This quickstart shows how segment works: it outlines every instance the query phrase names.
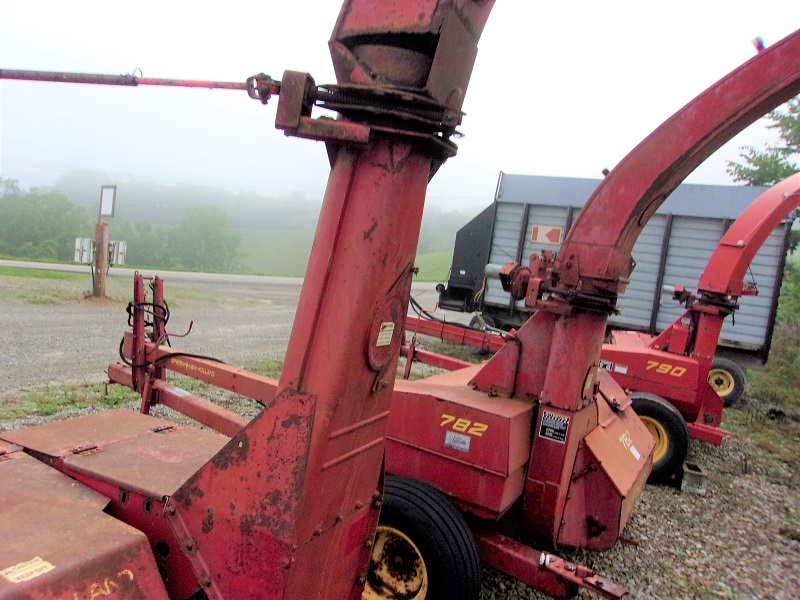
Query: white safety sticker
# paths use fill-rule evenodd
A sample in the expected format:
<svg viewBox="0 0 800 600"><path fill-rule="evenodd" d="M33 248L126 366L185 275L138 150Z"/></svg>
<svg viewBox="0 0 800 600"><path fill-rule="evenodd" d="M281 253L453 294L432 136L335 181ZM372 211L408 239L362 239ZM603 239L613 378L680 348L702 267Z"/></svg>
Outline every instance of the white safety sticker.
<svg viewBox="0 0 800 600"><path fill-rule="evenodd" d="M616 364L613 369L614 371L615 372L623 374L627 374L628 370L628 366L626 365Z"/></svg>
<svg viewBox="0 0 800 600"><path fill-rule="evenodd" d="M391 342L395 328L395 323L390 321L391 322L382 322L380 326L380 330L377 339L376 343L376 347L388 346Z"/></svg>
<svg viewBox="0 0 800 600"><path fill-rule="evenodd" d="M566 442L569 425L569 417L560 415L547 411L543 411L543 414L539 433L540 437L549 439L556 442L562 443Z"/></svg>
<svg viewBox="0 0 800 600"><path fill-rule="evenodd" d="M470 449L471 440L470 436L461 434L451 431L447 431L445 434L444 446L458 451L468 453Z"/></svg>
<svg viewBox="0 0 800 600"><path fill-rule="evenodd" d="M599 363L599 368L603 370L612 371L613 371L614 367L614 363L610 361L604 360L600 360Z"/></svg>
<svg viewBox="0 0 800 600"><path fill-rule="evenodd" d="M630 451L638 462L639 459L640 461L641 455L637 449L633 446L630 446Z"/></svg>
<svg viewBox="0 0 800 600"><path fill-rule="evenodd" d="M54 569L54 565L46 561L40 557L35 557L29 560L7 568L0 571L0 575L13 583L20 583L37 577Z"/></svg>

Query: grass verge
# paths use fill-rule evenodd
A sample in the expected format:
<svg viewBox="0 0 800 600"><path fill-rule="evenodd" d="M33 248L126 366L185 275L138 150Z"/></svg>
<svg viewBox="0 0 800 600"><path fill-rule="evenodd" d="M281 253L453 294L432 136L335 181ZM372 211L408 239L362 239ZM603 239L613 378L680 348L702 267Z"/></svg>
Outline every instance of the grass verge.
<svg viewBox="0 0 800 600"><path fill-rule="evenodd" d="M114 408L136 399L138 396L131 390L121 385L89 384L78 384L62 386L51 386L5 397L0 405L0 425L25 417L34 416L49 416L68 409L79 409L91 407L102 409Z"/></svg>

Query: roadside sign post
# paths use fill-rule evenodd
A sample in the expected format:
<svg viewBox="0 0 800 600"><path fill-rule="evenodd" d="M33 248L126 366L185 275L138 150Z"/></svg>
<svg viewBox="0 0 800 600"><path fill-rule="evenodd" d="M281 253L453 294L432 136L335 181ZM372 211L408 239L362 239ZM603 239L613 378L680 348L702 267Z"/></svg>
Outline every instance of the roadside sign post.
<svg viewBox="0 0 800 600"><path fill-rule="evenodd" d="M95 229L95 257L93 287L93 296L100 298L105 297L106 279L106 275L108 267L108 251L109 243L108 224L101 221L103 217L113 217L115 208L116 192L117 186L113 185L102 185L101 190L98 220Z"/></svg>

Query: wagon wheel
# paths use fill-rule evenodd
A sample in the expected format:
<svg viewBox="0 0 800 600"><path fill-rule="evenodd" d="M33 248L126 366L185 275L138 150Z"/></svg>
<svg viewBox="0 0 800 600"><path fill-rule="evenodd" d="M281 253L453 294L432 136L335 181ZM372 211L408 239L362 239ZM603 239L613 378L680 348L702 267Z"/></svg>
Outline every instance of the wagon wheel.
<svg viewBox="0 0 800 600"><path fill-rule="evenodd" d="M455 598L462 600L477 600L480 588L480 570L475 541L463 517L442 493L426 483L403 477L386 476L385 494L362 600L445 600Z"/></svg>
<svg viewBox="0 0 800 600"><path fill-rule="evenodd" d="M687 455L689 440L689 432L685 421L682 416L673 405L661 397L644 392L632 392L630 396L633 409L642 421L655 440L652 471L648 479L648 483L662 482L668 479L680 469Z"/></svg>
<svg viewBox="0 0 800 600"><path fill-rule="evenodd" d="M746 376L743 369L736 363L732 360L720 357L713 360L708 377L708 381L716 393L722 398L724 406L728 407L734 404L744 393L746 385Z"/></svg>

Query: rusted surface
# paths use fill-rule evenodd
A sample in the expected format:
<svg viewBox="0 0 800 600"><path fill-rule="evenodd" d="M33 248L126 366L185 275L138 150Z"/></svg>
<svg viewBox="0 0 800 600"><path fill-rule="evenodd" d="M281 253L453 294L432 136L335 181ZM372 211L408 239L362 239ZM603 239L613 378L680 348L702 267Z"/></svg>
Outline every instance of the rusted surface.
<svg viewBox="0 0 800 600"><path fill-rule="evenodd" d="M493 6L493 1L456 0L452 2L440 2L436 0L422 0L394 1L382 4L383 10L377 11L369 0L348 0L343 7L329 44L338 82L343 83L381 83L413 88L428 96L457 109L461 108L477 51L477 41Z"/></svg>
<svg viewBox="0 0 800 600"><path fill-rule="evenodd" d="M147 342L142 353L148 362L157 364L171 371L185 375L255 400L265 405L273 400L277 386L277 380L222 363L185 355L178 349L162 345L158 346ZM112 366L114 382L128 385L128 379L124 366ZM131 352L132 345L130 332L126 332L123 347L123 354L128 358L133 358Z"/></svg>
<svg viewBox="0 0 800 600"><path fill-rule="evenodd" d="M3 542L0 546L0 596L3 600L68 598L80 600L108 596L117 598L166 600L167 595L145 535L102 512L109 500L20 451L10 458L0 462L0 529L3 533Z"/></svg>
<svg viewBox="0 0 800 600"><path fill-rule="evenodd" d="M413 98L403 89L389 103L404 100L403 111L338 108L343 120L311 120L308 93L314 81L309 78L282 96L278 126L285 122L289 133L328 141L332 170L297 312L308 317L295 324L276 395L266 384L268 407L212 456L215 446L175 429L142 430L146 415L125 416L118 428L103 422L103 428L90 433L92 419L54 429L54 439L44 440L32 433L33 441L49 452L69 452L63 467L112 492L123 485L149 499L158 492L168 495L179 479L186 478L168 501L167 516L199 585L212 598L359 598L380 507L383 448L390 400L427 183L443 159L455 153L449 138L458 119L479 37L493 2L408 2L401 15L415 14L411 4L431 7L424 37L415 36L419 29L394 11L401 3L345 2L339 21L353 24L375 19L394 23L388 36L356 41L350 54L357 62L360 49L377 61L370 66L370 93L379 98L411 76L425 84ZM211 379L230 381L239 376L217 366L172 356L162 364L153 362L164 333L156 327L147 341L139 319L133 338L125 341L133 361L131 384L143 394L142 412L147 412L158 391L159 369L181 366ZM412 37L399 45L416 57L410 71L395 43L407 28ZM447 104L434 130L418 115ZM150 85L189 85L193 82L149 80ZM337 68L340 83L353 83L355 78ZM264 101L261 85L248 90ZM201 460L208 460L195 473L188 474ZM108 83L128 85L136 81L125 79ZM402 127L408 114L415 127ZM370 135L373 120L381 134ZM358 123L346 117L358 113Z"/></svg>
<svg viewBox="0 0 800 600"><path fill-rule="evenodd" d="M171 422L153 418L152 427L141 435L99 447L91 452L70 454L63 459L65 468L99 480L155 498L170 496L218 450L228 441L227 437L206 431L178 426Z"/></svg>
<svg viewBox="0 0 800 600"><path fill-rule="evenodd" d="M436 367L448 370L456 370L472 366L472 363L449 357L420 349L415 346L402 346L399 353L408 360L412 362L416 361Z"/></svg>
<svg viewBox="0 0 800 600"><path fill-rule="evenodd" d="M240 431L250 420L215 404L205 399L192 394L163 381L156 381L153 385L158 395L159 402L173 409L226 436L231 437Z"/></svg>
<svg viewBox="0 0 800 600"><path fill-rule="evenodd" d="M16 444L40 455L57 458L67 456L82 449L102 447L150 434L154 427L175 424L165 421L151 418L130 411L118 409L94 414L83 417L48 423L25 429L2 432L0 438Z"/></svg>
<svg viewBox="0 0 800 600"><path fill-rule="evenodd" d="M737 299L745 292L743 279L751 261L775 227L800 204L800 175L796 174L774 186L758 197L736 220L719 242L699 280L697 296L680 287L676 294L686 305L686 311L659 335L654 337L632 332L615 332L611 344L603 344L601 357L615 380L626 389L653 393L666 399L677 408L687 422L692 438L720 445L727 432L717 429L722 421L723 401L708 384L708 377L725 317L735 311Z"/></svg>
<svg viewBox="0 0 800 600"><path fill-rule="evenodd" d="M576 582L567 580L539 563L545 554L499 533L492 530L479 528L473 531L477 544L481 561L490 566L519 580L528 585L544 592L554 598L573 598L577 593L578 586Z"/></svg>
<svg viewBox="0 0 800 600"><path fill-rule="evenodd" d="M628 593L627 589L611 580L598 575L591 569L572 563L552 554L539 551L524 545L506 536L484 529L477 529L475 535L482 561L505 573L510 574L528 585L544 592L554 598L570 598L575 596L579 587L585 588L604 598L615 599L623 597Z"/></svg>
<svg viewBox="0 0 800 600"><path fill-rule="evenodd" d="M540 429L536 431L526 486L524 520L528 534L548 545L556 542L573 465L583 439L597 426L597 410L591 406L597 383L596 372L608 314L615 304L616 294L624 290L632 265L630 252L643 226L666 197L700 162L747 125L800 92L800 31L777 43L717 83L668 120L629 154L600 185L578 216L552 266L547 287L551 293L538 312L515 334L516 344L506 344L472 380L472 384L489 393L508 393L538 399L543 407L552 407L553 419L569 422L564 441L543 438ZM632 508L634 492L623 500L623 523ZM591 502L577 508L594 519ZM538 257L532 257L530 271L539 273ZM642 460L637 467L647 471L650 460ZM618 414L622 421L630 411L630 407ZM569 517L579 519L579 512ZM642 480L641 472L634 479Z"/></svg>
<svg viewBox="0 0 800 600"><path fill-rule="evenodd" d="M482 517L493 519L503 514L522 494L534 409L530 403L504 398L491 398L466 386L471 370L465 369L434 378L412 381L398 381L395 387L390 418L386 465L387 473L422 479L445 491L457 504Z"/></svg>
<svg viewBox="0 0 800 600"><path fill-rule="evenodd" d="M137 77L131 74L127 75L109 75L61 72L22 70L0 69L0 79L69 83L126 86L150 85L157 86L186 87L217 89L247 90L247 84L243 82L227 82Z"/></svg>
<svg viewBox="0 0 800 600"><path fill-rule="evenodd" d="M408 316L406 320L406 330L410 333L417 333L439 338L445 341L458 343L494 352L498 351L507 341L499 335L461 326Z"/></svg>

